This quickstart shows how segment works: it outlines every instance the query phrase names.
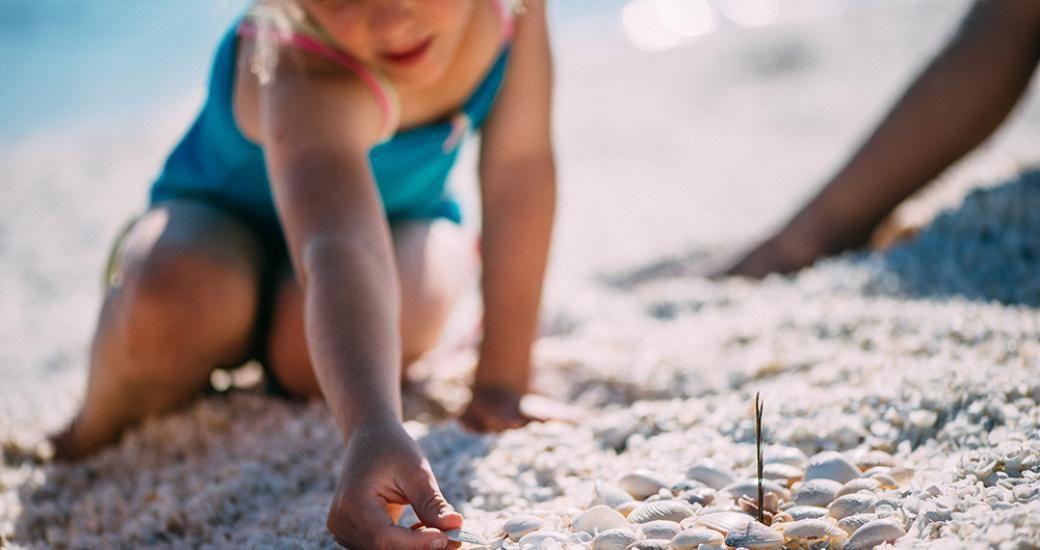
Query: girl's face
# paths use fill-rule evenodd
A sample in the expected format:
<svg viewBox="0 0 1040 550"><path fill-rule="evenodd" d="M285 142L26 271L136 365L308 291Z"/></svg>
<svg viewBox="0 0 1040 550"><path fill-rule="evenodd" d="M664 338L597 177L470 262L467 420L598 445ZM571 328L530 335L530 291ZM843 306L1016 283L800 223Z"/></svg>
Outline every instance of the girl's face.
<svg viewBox="0 0 1040 550"><path fill-rule="evenodd" d="M367 65L377 68L398 84L421 87L437 81L446 71L457 50L473 14L477 0L304 0L303 5L314 20L347 52Z"/></svg>

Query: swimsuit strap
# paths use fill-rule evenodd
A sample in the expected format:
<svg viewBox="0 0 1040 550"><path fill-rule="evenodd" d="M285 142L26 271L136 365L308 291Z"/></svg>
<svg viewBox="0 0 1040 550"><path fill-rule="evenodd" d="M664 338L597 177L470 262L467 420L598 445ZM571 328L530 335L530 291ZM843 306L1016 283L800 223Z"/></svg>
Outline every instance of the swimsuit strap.
<svg viewBox="0 0 1040 550"><path fill-rule="evenodd" d="M512 40L515 29L515 17L517 10L514 4L515 0L490 0L495 6L495 13L499 21L501 30L503 43L507 43Z"/></svg>
<svg viewBox="0 0 1040 550"><path fill-rule="evenodd" d="M448 136L442 145L442 150L447 153L457 148L465 137L474 128L473 115L469 112L475 102L481 94L485 82L478 88L452 118L450 122L451 130ZM494 6L493 10L498 20L501 33L502 49L507 50L515 31L516 0L490 0ZM491 70L495 71L500 61L496 61Z"/></svg>
<svg viewBox="0 0 1040 550"><path fill-rule="evenodd" d="M382 75L334 46L321 29L295 17L288 19L293 22L291 29L286 29L279 25L273 24L263 30L256 20L263 20L271 16L262 10L270 9L268 2L258 2L237 27L237 35L255 40L262 34L267 33L282 46L288 46L301 50L332 62L356 74L365 86L373 93L382 115L381 137L387 140L396 130L399 119L399 101L390 82Z"/></svg>

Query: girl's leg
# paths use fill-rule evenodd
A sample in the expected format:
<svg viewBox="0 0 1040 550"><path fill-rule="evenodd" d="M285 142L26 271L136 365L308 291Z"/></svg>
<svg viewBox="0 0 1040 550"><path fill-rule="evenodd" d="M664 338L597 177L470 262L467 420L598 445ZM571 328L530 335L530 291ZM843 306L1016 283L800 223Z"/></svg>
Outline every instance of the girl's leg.
<svg viewBox="0 0 1040 550"><path fill-rule="evenodd" d="M477 265L473 238L453 222L442 220L401 223L393 227L395 256L401 287L401 330L404 365L408 365L436 345L445 322L466 281L466 275ZM321 392L311 366L304 333L302 292L291 273L287 271L276 291L269 341L265 360L285 390L294 396L317 397Z"/></svg>
<svg viewBox="0 0 1040 550"><path fill-rule="evenodd" d="M119 249L113 284L105 296L92 346L87 394L81 410L67 430L53 438L57 457L69 459L83 456L117 439L123 430L148 415L166 411L188 399L205 387L212 369L244 361L249 355L256 315L262 259L261 247L247 226L222 210L196 202L178 200L161 203L137 221Z"/></svg>

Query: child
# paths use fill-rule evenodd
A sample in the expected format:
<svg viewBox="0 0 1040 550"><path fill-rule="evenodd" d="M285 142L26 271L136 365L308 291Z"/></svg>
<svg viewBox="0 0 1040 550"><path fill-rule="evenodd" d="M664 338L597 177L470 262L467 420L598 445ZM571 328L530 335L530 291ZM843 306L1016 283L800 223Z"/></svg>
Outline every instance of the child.
<svg viewBox="0 0 1040 550"><path fill-rule="evenodd" d="M876 228L897 205L987 138L1004 120L1025 91L1040 57L1040 3L1035 0L978 0L953 40L918 78L861 148L814 198L783 229L726 270L727 274L761 277L771 272L791 272L811 264L816 258L866 243Z"/></svg>
<svg viewBox="0 0 1040 550"><path fill-rule="evenodd" d="M474 243L459 229L459 207L444 187L465 133L483 127L479 169L481 179L484 334L466 423L481 429L504 429L526 422L518 403L526 390L554 209L555 170L550 134L551 67L543 0L505 6L506 0L259 0L223 40L217 52L207 102L152 188L150 208L118 243L92 349L88 390L82 409L67 430L53 439L58 457L75 459L111 442L136 421L185 402L206 386L212 369L259 358L274 382L290 396L323 396L340 427L346 444L346 460L327 526L341 544L401 548L446 547L445 530L459 527L462 519L441 496L426 459L401 426L401 368L433 346L473 259ZM416 531L393 526L388 509L411 502L426 528Z"/></svg>

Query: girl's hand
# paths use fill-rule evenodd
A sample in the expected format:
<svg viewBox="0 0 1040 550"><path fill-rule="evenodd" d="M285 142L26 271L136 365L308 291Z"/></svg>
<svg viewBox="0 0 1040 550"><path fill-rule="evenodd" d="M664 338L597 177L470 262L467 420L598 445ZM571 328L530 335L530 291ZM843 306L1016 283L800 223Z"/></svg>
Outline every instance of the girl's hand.
<svg viewBox="0 0 1040 550"><path fill-rule="evenodd" d="M555 420L575 423L584 415L578 409L539 395L528 394L502 387L484 387L478 386L473 388L473 397L460 419L464 426L475 431L499 431L521 427L530 422L541 422Z"/></svg>
<svg viewBox="0 0 1040 550"><path fill-rule="evenodd" d="M442 496L429 464L417 444L395 419L360 424L350 438L340 482L329 512L327 526L339 544L353 548L408 549L443 549L451 544L442 531L461 528L463 519ZM394 521L405 504L411 504L424 527L416 530L394 525Z"/></svg>

